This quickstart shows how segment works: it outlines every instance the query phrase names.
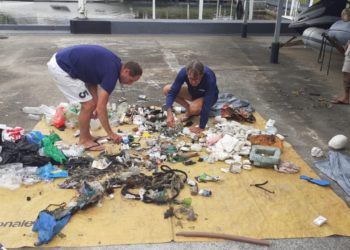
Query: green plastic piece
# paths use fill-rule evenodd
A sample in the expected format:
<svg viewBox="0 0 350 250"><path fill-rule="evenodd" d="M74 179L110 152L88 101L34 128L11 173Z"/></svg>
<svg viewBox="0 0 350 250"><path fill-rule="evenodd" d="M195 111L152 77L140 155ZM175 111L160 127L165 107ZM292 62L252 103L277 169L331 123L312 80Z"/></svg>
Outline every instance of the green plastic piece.
<svg viewBox="0 0 350 250"><path fill-rule="evenodd" d="M46 156L50 157L57 162L61 163L62 165L67 159L65 155L64 155L62 151L57 148L54 144L56 141L60 141L61 139L57 134L53 133L49 135L44 137L41 142L44 149L44 152Z"/></svg>
<svg viewBox="0 0 350 250"><path fill-rule="evenodd" d="M181 202L182 205L187 206L191 206L192 202L192 199L190 198L184 198Z"/></svg>

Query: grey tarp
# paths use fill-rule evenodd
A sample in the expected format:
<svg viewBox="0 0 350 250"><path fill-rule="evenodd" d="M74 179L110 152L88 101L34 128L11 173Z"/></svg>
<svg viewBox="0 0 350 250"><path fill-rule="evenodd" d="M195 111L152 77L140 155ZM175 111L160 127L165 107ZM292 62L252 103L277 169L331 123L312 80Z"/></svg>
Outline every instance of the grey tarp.
<svg viewBox="0 0 350 250"><path fill-rule="evenodd" d="M315 165L321 171L329 177L338 183L346 193L350 196L350 156L342 154L338 152L334 151L330 151L327 159L316 162Z"/></svg>
<svg viewBox="0 0 350 250"><path fill-rule="evenodd" d="M235 108L244 108L247 112L251 113L255 111L254 109L249 102L250 101L244 100L242 100L237 98L233 95L229 93L220 93L217 102L211 108L211 116L215 116L220 115L220 112L223 106L227 103L231 105Z"/></svg>

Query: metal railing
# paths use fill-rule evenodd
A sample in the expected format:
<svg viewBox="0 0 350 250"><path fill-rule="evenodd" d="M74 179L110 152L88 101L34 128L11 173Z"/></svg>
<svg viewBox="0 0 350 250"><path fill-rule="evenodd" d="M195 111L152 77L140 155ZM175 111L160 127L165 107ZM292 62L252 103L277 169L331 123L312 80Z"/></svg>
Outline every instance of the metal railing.
<svg viewBox="0 0 350 250"><path fill-rule="evenodd" d="M297 16L299 8L300 8L300 1L298 0L286 0L285 7L285 12L283 16L285 18L292 20ZM310 0L309 3L309 8L312 4L313 6L313 0Z"/></svg>
<svg viewBox="0 0 350 250"><path fill-rule="evenodd" d="M249 15L248 19L251 20L253 19L254 7L255 4L262 5L266 5L266 0L243 0L244 4L244 6L248 6L249 10L248 11ZM87 0L78 0L78 17L83 19L87 18L87 13L86 8ZM199 0L198 19L202 21L203 17L204 0ZM220 4L220 0L216 0L217 5L216 16L214 19L222 19L221 10L222 5ZM156 19L156 0L152 0L152 19ZM231 0L230 7L230 12L229 19L232 19L233 15L233 12L234 0ZM292 0L294 2L299 0ZM235 0L236 3L239 0ZM188 7L189 9L189 4Z"/></svg>

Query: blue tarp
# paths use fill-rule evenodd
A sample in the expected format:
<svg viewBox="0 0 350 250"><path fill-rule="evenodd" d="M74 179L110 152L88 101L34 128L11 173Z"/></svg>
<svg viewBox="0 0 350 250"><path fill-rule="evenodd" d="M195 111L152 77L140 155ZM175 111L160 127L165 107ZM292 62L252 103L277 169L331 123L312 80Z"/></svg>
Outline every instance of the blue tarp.
<svg viewBox="0 0 350 250"><path fill-rule="evenodd" d="M327 159L316 162L315 165L319 170L338 183L345 192L350 196L350 156L334 151L330 151Z"/></svg>

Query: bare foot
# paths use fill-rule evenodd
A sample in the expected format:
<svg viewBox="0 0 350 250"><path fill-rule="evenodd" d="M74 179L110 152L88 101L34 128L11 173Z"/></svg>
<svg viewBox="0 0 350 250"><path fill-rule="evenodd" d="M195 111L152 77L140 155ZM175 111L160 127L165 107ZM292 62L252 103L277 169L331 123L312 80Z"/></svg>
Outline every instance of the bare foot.
<svg viewBox="0 0 350 250"><path fill-rule="evenodd" d="M340 98L336 99L330 102L333 104L340 104L349 105L349 99L343 98Z"/></svg>

